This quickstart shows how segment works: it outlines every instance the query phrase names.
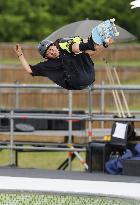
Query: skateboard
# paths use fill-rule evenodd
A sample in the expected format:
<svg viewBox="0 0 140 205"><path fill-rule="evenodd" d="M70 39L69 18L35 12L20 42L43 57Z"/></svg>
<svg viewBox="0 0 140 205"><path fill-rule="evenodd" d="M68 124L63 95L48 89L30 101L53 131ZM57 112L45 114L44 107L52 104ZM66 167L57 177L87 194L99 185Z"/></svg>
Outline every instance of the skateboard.
<svg viewBox="0 0 140 205"><path fill-rule="evenodd" d="M98 25L94 28L93 27L92 34L92 38L95 43L99 45L101 45L105 43L106 45L108 42L110 37L111 38L113 39L119 36L119 32L117 30L116 26L114 22L115 22L115 18L114 18L112 19L111 19L104 21Z"/></svg>

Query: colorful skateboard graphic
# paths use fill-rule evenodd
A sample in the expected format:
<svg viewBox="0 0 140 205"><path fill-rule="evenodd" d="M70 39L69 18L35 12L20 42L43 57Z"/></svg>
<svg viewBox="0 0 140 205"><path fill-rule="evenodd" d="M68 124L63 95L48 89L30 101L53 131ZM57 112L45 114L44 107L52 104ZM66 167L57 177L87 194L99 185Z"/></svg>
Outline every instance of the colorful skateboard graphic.
<svg viewBox="0 0 140 205"><path fill-rule="evenodd" d="M108 39L111 38L113 39L117 37L118 35L119 37L119 32L118 32L114 22L115 22L115 19L114 18L109 20L104 21L94 28L93 27L92 34L92 38L95 43L99 45L102 45L104 43L108 43Z"/></svg>

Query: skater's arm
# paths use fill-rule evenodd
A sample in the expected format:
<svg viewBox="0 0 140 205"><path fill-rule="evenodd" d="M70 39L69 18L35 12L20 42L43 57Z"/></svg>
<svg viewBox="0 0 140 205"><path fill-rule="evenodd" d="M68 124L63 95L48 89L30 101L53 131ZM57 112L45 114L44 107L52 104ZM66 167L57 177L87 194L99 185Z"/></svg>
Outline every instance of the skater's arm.
<svg viewBox="0 0 140 205"><path fill-rule="evenodd" d="M95 51L91 51L90 49L90 51L86 51L86 53L88 53L91 57L95 57L96 56L100 53L106 49L103 45L99 45L95 44L94 48L95 46ZM108 41L107 45L109 46L110 45L113 43L113 39L111 38L109 38Z"/></svg>
<svg viewBox="0 0 140 205"><path fill-rule="evenodd" d="M19 44L16 44L15 48L14 46L14 49L22 65L27 72L31 74L32 72L31 68L29 64L24 56L23 52L22 51L21 46Z"/></svg>
<svg viewBox="0 0 140 205"><path fill-rule="evenodd" d="M86 51L86 53L88 53L91 57L95 57L96 56L100 53L105 50L105 47L101 45L99 46L100 45L95 45L95 51L91 51L91 50Z"/></svg>
<svg viewBox="0 0 140 205"><path fill-rule="evenodd" d="M82 45L82 48L86 49L85 50L84 52L88 53L90 56L93 56L98 54L106 48L102 45L96 45L98 44L91 45L91 43L88 43L88 39L84 39L83 42L84 43L86 44L84 45ZM81 45L78 43L74 43L72 46L72 51L75 53L79 53L81 52ZM108 45L112 44L113 40L110 38L108 41Z"/></svg>

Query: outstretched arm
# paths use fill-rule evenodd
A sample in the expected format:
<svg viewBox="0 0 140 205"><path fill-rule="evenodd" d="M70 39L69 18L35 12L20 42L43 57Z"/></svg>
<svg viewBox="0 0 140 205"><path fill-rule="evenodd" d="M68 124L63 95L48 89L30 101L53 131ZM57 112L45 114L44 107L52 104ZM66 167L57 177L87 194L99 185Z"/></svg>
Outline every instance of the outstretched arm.
<svg viewBox="0 0 140 205"><path fill-rule="evenodd" d="M95 51L86 51L86 53L88 53L91 57L95 57L96 56L104 50L105 50L105 47L102 45L97 45L96 43L95 47ZM111 38L109 38L108 41L107 45L109 46L110 45L113 43L113 39Z"/></svg>
<svg viewBox="0 0 140 205"><path fill-rule="evenodd" d="M89 54L91 56L95 56L99 54L99 53L105 49L106 48L102 45L95 44L92 46L91 44L89 48L88 47L86 44L88 41L89 40L85 39L84 38L83 43L85 43L86 47L85 45L85 50L87 46L87 50L83 51ZM72 51L75 53L80 53L81 52L80 48L80 44L76 43L75 42L72 46ZM112 38L109 38L108 41L108 45L112 44L113 42ZM90 47L95 49L94 50L90 49Z"/></svg>
<svg viewBox="0 0 140 205"><path fill-rule="evenodd" d="M24 56L23 52L22 51L21 46L18 44L16 44L14 48L14 50L16 53L21 63L24 68L28 73L32 73L32 71L29 64Z"/></svg>

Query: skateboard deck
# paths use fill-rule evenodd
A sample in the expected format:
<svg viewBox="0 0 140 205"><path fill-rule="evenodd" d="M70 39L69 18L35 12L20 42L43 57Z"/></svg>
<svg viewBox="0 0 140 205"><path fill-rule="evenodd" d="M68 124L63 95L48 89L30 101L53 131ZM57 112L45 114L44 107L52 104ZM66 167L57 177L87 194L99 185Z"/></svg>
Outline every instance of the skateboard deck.
<svg viewBox="0 0 140 205"><path fill-rule="evenodd" d="M118 35L119 37L119 32L118 32L114 22L115 22L115 21L114 17L113 19L111 19L104 21L98 25L94 28L93 27L92 34L92 38L95 43L99 45L102 45L104 43L108 43L108 39L111 38L113 39L117 37Z"/></svg>

